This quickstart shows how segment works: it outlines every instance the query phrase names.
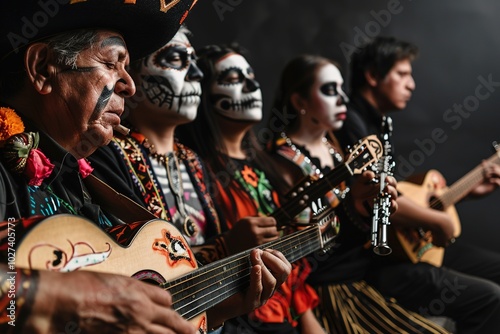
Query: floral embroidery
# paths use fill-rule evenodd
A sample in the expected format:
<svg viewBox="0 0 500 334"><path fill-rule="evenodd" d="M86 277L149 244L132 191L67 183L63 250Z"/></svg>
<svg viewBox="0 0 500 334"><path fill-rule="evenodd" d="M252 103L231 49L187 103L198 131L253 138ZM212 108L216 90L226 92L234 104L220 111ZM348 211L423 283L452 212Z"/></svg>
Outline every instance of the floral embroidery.
<svg viewBox="0 0 500 334"><path fill-rule="evenodd" d="M244 180L251 186L255 188L257 187L258 183L258 178L254 171L248 166L246 164L241 172L242 175Z"/></svg>

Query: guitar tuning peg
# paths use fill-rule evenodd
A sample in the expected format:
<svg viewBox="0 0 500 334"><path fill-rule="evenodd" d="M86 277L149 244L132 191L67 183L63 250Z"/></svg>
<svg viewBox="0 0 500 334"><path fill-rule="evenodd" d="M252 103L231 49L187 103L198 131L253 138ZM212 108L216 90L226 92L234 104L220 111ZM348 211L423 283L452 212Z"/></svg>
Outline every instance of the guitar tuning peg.
<svg viewBox="0 0 500 334"><path fill-rule="evenodd" d="M493 147L495 151L499 151L500 150L500 146L497 141L493 141L492 144Z"/></svg>

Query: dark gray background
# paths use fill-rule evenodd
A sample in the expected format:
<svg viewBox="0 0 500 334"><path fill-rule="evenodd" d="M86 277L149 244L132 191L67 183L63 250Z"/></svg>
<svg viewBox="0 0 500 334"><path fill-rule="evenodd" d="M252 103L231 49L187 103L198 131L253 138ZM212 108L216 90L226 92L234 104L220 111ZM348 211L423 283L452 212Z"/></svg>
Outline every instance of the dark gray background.
<svg viewBox="0 0 500 334"><path fill-rule="evenodd" d="M364 39L378 35L392 35L412 42L419 46L421 53L413 65L417 88L406 110L394 114L397 170L399 176L408 176L408 168L419 173L433 168L441 171L450 185L492 154L492 141L500 140L499 122L500 88L500 40L497 36L500 30L500 3L496 0L445 0L437 1L411 0L391 1L263 0L199 0L186 22L194 34L192 41L196 48L206 44L238 42L250 51L249 60L262 87L265 111L269 114L279 74L285 63L292 57L302 53L316 53L335 59L341 64L344 76L348 81L348 49L358 46ZM462 239L499 251L500 222L496 209L500 209L500 190L485 198L465 201L457 205L462 223ZM446 110L466 103L466 118ZM476 91L481 84L480 77L498 84ZM437 140L432 140L434 131L442 131ZM454 120L444 118L446 114L453 115ZM424 149L416 143L427 143Z"/></svg>

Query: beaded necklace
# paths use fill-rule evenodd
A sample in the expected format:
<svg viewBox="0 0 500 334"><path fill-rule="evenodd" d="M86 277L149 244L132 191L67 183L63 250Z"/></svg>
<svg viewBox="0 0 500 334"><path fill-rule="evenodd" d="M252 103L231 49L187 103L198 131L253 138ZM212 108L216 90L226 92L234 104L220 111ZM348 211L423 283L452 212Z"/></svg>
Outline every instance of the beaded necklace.
<svg viewBox="0 0 500 334"><path fill-rule="evenodd" d="M182 222L182 229L188 237L192 237L196 235L198 231L196 225L187 212L184 200L184 190L182 182L182 177L177 156L175 152L170 152L166 154L161 154L157 153L156 147L148 141L148 139L144 137L142 144L144 148L148 151L150 157L156 160L165 167L167 173L168 183L170 190L173 195L178 212L180 214Z"/></svg>
<svg viewBox="0 0 500 334"><path fill-rule="evenodd" d="M285 132L281 132L281 136L285 141L287 145L291 148L294 153L295 151L295 156L294 161L296 161L299 156L303 155L303 160L308 167L304 166L304 162L300 165L309 173L314 172L316 175L321 177L322 175L320 168L318 168L306 154L299 149L287 135ZM333 168L338 164L343 162L342 156L335 149L330 143L326 137L322 137L322 142L327 146L329 154L333 157Z"/></svg>
<svg viewBox="0 0 500 334"><path fill-rule="evenodd" d="M293 151L295 156L292 159L292 161L298 164L304 171L310 175L313 173L320 178L323 177L323 173L321 171L312 161L306 154L299 149L287 135L285 132L281 132L281 136L285 141L288 147ZM335 187L331 192L336 198L326 195L331 205L335 207L339 202L345 198L350 189L348 186L343 189L339 187ZM326 137L322 137L322 141L328 148L328 150L333 159L333 168L344 161L340 153L336 151L334 147L330 143Z"/></svg>

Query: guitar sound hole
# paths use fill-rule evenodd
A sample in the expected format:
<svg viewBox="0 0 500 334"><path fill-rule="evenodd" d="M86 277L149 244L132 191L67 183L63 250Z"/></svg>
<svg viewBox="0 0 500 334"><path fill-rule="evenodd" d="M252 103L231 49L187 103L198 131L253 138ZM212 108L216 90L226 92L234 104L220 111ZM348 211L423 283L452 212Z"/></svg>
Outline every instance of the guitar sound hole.
<svg viewBox="0 0 500 334"><path fill-rule="evenodd" d="M166 280L162 275L155 271L147 270L143 270L145 271L140 271L131 276L134 278L153 285L157 285L165 284Z"/></svg>
<svg viewBox="0 0 500 334"><path fill-rule="evenodd" d="M430 199L429 204L430 202L430 207L437 210L443 211L444 207L442 202L441 201L438 197L432 196Z"/></svg>

